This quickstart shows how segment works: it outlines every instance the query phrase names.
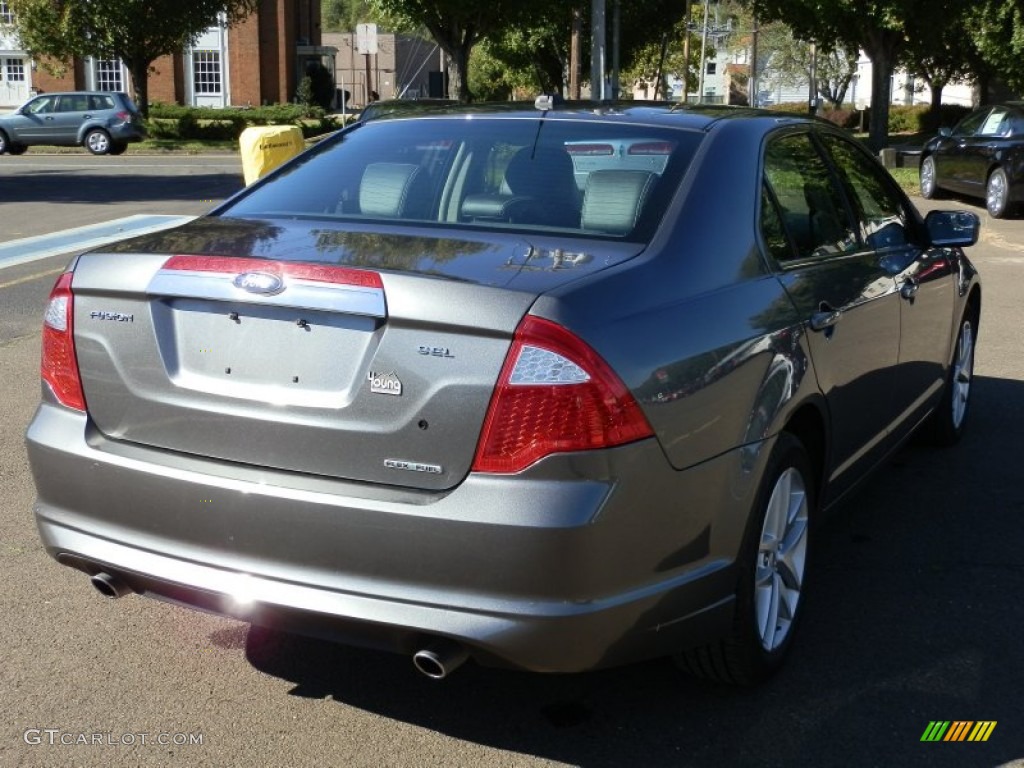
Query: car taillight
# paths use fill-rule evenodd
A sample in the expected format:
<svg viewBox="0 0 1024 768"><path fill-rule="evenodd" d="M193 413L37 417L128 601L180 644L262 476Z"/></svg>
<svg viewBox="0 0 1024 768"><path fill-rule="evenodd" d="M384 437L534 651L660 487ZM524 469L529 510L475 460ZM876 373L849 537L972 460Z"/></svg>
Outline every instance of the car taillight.
<svg viewBox="0 0 1024 768"><path fill-rule="evenodd" d="M622 381L596 352L565 328L550 321L528 315L519 325L502 370L485 419L473 466L474 471L492 473L511 473L520 471L543 457L556 453L612 447L652 436L653 432L638 404Z"/></svg>
<svg viewBox="0 0 1024 768"><path fill-rule="evenodd" d="M130 122L132 117L131 113L124 111L120 111L116 113L116 117L120 120L124 122Z"/></svg>
<svg viewBox="0 0 1024 768"><path fill-rule="evenodd" d="M628 149L628 154L633 155L671 155L675 145L673 142L643 142L634 144Z"/></svg>
<svg viewBox="0 0 1024 768"><path fill-rule="evenodd" d="M66 272L59 277L52 290L45 310L42 346L41 374L43 379L49 384L58 400L64 405L85 412L86 406L77 361L73 333L73 294L71 289L72 273Z"/></svg>
<svg viewBox="0 0 1024 768"><path fill-rule="evenodd" d="M592 143L586 144L579 143L575 144L567 144L566 147L568 154L576 156L605 156L614 154L614 148L611 144L603 143Z"/></svg>

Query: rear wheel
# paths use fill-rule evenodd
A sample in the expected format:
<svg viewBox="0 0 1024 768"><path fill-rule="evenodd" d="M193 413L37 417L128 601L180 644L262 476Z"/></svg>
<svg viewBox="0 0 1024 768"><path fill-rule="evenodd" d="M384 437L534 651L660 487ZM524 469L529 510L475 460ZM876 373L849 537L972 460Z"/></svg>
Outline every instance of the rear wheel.
<svg viewBox="0 0 1024 768"><path fill-rule="evenodd" d="M92 129L84 137L84 145L92 154L97 155L108 154L111 150L112 145L109 134L105 131L101 129Z"/></svg>
<svg viewBox="0 0 1024 768"><path fill-rule="evenodd" d="M109 150L109 155L120 155L124 153L127 149L127 144L123 143L112 143Z"/></svg>
<svg viewBox="0 0 1024 768"><path fill-rule="evenodd" d="M934 199L941 196L941 192L937 185L936 167L933 155L923 158L920 168L919 174L921 195L927 199Z"/></svg>
<svg viewBox="0 0 1024 768"><path fill-rule="evenodd" d="M21 155L25 153L27 149L27 145L15 144L7 144L7 152L12 155Z"/></svg>
<svg viewBox="0 0 1024 768"><path fill-rule="evenodd" d="M997 167L990 175L986 187L986 207L991 216L995 218L1003 218L1011 212L1011 206L1009 200L1009 184L1005 171Z"/></svg>
<svg viewBox="0 0 1024 768"><path fill-rule="evenodd" d="M3 131L0 131L0 156L5 152L9 151L10 147L9 142L6 135Z"/></svg>
<svg viewBox="0 0 1024 768"><path fill-rule="evenodd" d="M965 428L969 411L971 387L973 377L974 355L977 330L977 320L974 312L969 308L961 322L952 363L949 370L942 400L938 410L932 415L931 425L933 442L944 446L953 445L961 439Z"/></svg>
<svg viewBox="0 0 1024 768"><path fill-rule="evenodd" d="M809 527L815 503L813 472L806 450L794 435L783 432L777 439L759 489L737 565L738 580L734 621L729 636L708 646L683 652L677 659L680 667L697 676L733 684L752 684L768 676L780 666L792 642L801 610L809 545Z"/></svg>

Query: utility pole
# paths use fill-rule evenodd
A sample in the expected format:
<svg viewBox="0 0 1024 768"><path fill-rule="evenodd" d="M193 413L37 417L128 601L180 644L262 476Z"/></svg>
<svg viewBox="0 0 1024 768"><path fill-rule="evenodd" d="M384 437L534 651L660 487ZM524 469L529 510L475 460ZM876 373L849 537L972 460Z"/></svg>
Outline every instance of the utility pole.
<svg viewBox="0 0 1024 768"><path fill-rule="evenodd" d="M708 34L709 0L704 0L704 9L702 29L702 35L699 76L698 79L698 104L704 104L704 83L706 67L706 49Z"/></svg>
<svg viewBox="0 0 1024 768"><path fill-rule="evenodd" d="M606 35L605 0L592 0L591 13L592 42L591 47L591 99L598 101L604 101L607 97L605 86L606 56Z"/></svg>
<svg viewBox="0 0 1024 768"><path fill-rule="evenodd" d="M582 12L579 7L573 7L572 12L572 20L570 54L569 95L570 100L579 100L581 96L580 89L580 72L581 46Z"/></svg>
<svg viewBox="0 0 1024 768"><path fill-rule="evenodd" d="M683 53L684 66L683 70L682 97L682 104L688 104L689 85L690 36L691 0L684 0L684 30Z"/></svg>
<svg viewBox="0 0 1024 768"><path fill-rule="evenodd" d="M620 4L620 0L613 0L612 33L612 66L611 89L611 99L618 100L620 96L620 29L621 23Z"/></svg>
<svg viewBox="0 0 1024 768"><path fill-rule="evenodd" d="M809 74L809 97L808 110L811 115L816 114L818 88L817 83L817 53L816 44L813 40L809 46L810 61Z"/></svg>
<svg viewBox="0 0 1024 768"><path fill-rule="evenodd" d="M755 107L759 106L759 92L757 62L758 52L758 41L759 27L757 11L757 1L752 2L752 20L753 24L752 35L750 72L748 80L748 103L750 107Z"/></svg>

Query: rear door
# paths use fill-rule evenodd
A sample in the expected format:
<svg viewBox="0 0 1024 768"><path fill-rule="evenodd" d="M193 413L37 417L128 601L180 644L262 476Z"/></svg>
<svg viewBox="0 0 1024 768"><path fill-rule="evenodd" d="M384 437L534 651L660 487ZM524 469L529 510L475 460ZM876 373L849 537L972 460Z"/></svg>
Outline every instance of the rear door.
<svg viewBox="0 0 1024 768"><path fill-rule="evenodd" d="M64 144L73 144L77 143L80 130L84 122L92 116L89 109L89 95L81 93L60 95L53 121L52 142Z"/></svg>
<svg viewBox="0 0 1024 768"><path fill-rule="evenodd" d="M978 134L991 112L989 107L968 115L954 129L951 136L945 142L941 152L936 157L938 172L945 186L968 195L977 196L983 194L984 181L979 182L975 161L977 153L976 146L981 140Z"/></svg>
<svg viewBox="0 0 1024 768"><path fill-rule="evenodd" d="M851 470L873 464L884 452L888 430L895 416L893 389L899 349L899 296L894 278L875 252L860 236L859 227L833 171L808 133L791 133L771 139L765 151L765 185L761 225L764 239L780 269L780 279L809 328L809 345L819 385L827 401L831 425L833 490L840 493L860 472Z"/></svg>

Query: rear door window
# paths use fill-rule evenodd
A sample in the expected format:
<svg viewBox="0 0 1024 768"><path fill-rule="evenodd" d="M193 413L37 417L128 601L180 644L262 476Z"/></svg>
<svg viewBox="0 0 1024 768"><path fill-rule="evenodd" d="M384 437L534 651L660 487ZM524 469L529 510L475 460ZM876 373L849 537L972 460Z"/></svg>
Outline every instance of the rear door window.
<svg viewBox="0 0 1024 768"><path fill-rule="evenodd" d="M766 149L764 175L766 183L778 205L778 213L787 232L795 245L795 258L801 260L817 259L854 252L859 248L857 229L834 175L808 134L790 134L771 141ZM771 223L762 221L762 232L771 232ZM777 252L777 257L783 253L780 248Z"/></svg>
<svg viewBox="0 0 1024 768"><path fill-rule="evenodd" d="M896 190L892 181L876 162L850 142L835 135L824 135L821 140L831 155L843 178L857 211L862 227L862 235L868 246L878 249L901 247L909 242L908 226L910 220L902 198Z"/></svg>

